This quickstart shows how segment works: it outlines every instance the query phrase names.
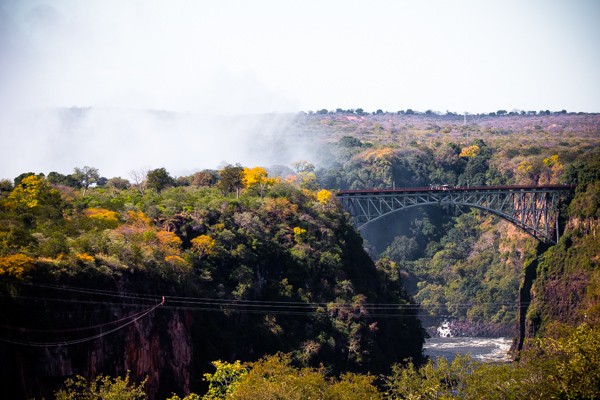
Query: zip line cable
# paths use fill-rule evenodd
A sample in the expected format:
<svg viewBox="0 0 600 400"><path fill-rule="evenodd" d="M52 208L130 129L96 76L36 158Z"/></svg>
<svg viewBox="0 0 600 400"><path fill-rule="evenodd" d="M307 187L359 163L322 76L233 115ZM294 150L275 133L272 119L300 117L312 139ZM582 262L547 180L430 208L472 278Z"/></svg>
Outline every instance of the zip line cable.
<svg viewBox="0 0 600 400"><path fill-rule="evenodd" d="M321 311L327 314L332 312L345 314L353 318L378 319L385 318L395 319L410 318L421 318L430 316L426 311L428 307L412 303L340 303L332 302L328 303L289 301L272 301L225 299L199 297L169 296L169 305L164 307L164 296L161 303L141 312L113 321L88 327L49 330L8 327L9 329L36 332L72 332L81 331L113 325L119 322L135 318L121 326L101 334L97 337L120 329L137 320L162 305L164 310L181 311L216 312L223 314L233 313L238 314L260 314L298 316L317 316ZM66 292L109 297L111 301L91 300L84 300L60 297L12 296L0 294L0 297L7 297L38 301L50 301L69 304L82 304L124 307L148 307L148 301L156 302L156 296L142 293L122 292L55 285L31 282L14 282L22 285ZM488 302L490 303L458 303L445 306L457 310L467 310L477 306L488 306L509 307L513 309L523 306L515 303ZM97 336L92 336L85 339L78 339L73 341L59 342L55 345L80 343L82 341L93 340ZM44 343L14 341L2 339L11 343L27 345L27 344L44 346ZM118 299L124 300L119 303Z"/></svg>
<svg viewBox="0 0 600 400"><path fill-rule="evenodd" d="M129 319L134 318L145 313L148 310L145 310L138 313L134 314L105 323L88 326L84 327L63 329L47 329L31 328L17 327L2 325L0 327L12 330L20 331L33 332L58 333L63 333L84 331L88 330L97 329L116 324Z"/></svg>
<svg viewBox="0 0 600 400"><path fill-rule="evenodd" d="M197 311L238 312L290 315L314 315L319 309L332 310L326 303L313 303L291 302L287 304L238 300L229 300L225 301L221 299L199 300L194 301L172 300L169 296L169 304L175 304L164 309ZM399 316L398 312L405 311L425 311L427 307L411 304L400 304L380 306L366 303L354 305L350 303L329 303L332 308L354 314L359 312L355 309L371 312L364 317L390 317ZM57 303L78 304L107 305L125 307L147 307L148 303L123 303L111 301L87 300L81 300L69 298L58 298L23 296L14 296L11 298L19 298L29 300L59 302ZM479 304L449 305L455 309L468 310ZM488 305L510 306L510 309L516 309L520 305L503 303L484 303ZM407 317L418 315L411 313ZM428 314L418 314L424 316Z"/></svg>
<svg viewBox="0 0 600 400"><path fill-rule="evenodd" d="M263 306L276 308L285 307L309 308L318 307L326 307L331 304L342 306L352 306L352 303L320 302L278 301L247 300L239 299L226 299L199 297L169 296L169 303L208 305L206 304L221 305L240 305L259 307ZM20 284L45 288L90 294L90 293L128 299L155 301L156 295L133 293L129 292L127 293L85 288L78 288L45 284L16 282ZM360 307L371 309L423 309L422 305L407 303L358 303ZM519 307L513 302L487 302L485 303L454 303L449 305L455 308L470 308L481 305L502 306Z"/></svg>
<svg viewBox="0 0 600 400"><path fill-rule="evenodd" d="M123 324L105 332L83 338L56 342L39 342L21 341L0 337L0 341L18 345L34 347L52 347L70 345L86 342L100 338L120 330L142 318L164 304L164 296L162 302L155 305L146 310L131 320Z"/></svg>

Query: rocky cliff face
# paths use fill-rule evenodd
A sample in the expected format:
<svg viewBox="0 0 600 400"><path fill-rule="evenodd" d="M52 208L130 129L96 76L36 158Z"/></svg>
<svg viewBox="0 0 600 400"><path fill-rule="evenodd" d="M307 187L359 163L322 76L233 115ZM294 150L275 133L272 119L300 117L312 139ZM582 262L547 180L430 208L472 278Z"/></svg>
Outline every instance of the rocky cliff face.
<svg viewBox="0 0 600 400"><path fill-rule="evenodd" d="M526 273L522 300L525 305L529 303L529 307L521 307L527 312L521 316L520 332L521 346L530 338L540 334L544 335L549 334L560 324L576 326L584 322L591 324L600 323L600 267L600 221L596 218L583 219L571 218L567 223L564 234L558 244L540 253L538 259L529 266L530 272Z"/></svg>
<svg viewBox="0 0 600 400"><path fill-rule="evenodd" d="M178 388L183 393L189 393L193 348L191 333L191 320L187 312L175 312L163 313L158 309L121 330L91 341L79 344L42 347L25 346L7 343L0 344L0 353L3 360L1 368L3 379L3 392L13 399L52 398L52 393L59 388L67 377L73 377L77 374L89 378L93 378L100 374L115 376L123 376L130 370L133 381L139 382L148 377L145 387L150 398L165 398L172 393L173 388ZM123 317L122 310L114 309L113 314L118 318Z"/></svg>

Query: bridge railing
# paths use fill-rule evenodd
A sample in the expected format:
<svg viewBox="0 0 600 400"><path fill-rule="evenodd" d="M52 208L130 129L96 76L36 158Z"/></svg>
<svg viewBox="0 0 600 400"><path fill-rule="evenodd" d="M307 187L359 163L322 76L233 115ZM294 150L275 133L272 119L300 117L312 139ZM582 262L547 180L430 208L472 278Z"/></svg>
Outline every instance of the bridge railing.
<svg viewBox="0 0 600 400"><path fill-rule="evenodd" d="M555 190L562 191L567 190L571 191L575 189L576 185L562 185L554 184L552 185L544 185L540 186L526 185L503 185L481 186L462 186L440 185L425 187L410 187L387 189L369 189L347 190L338 190L336 193L337 196L347 195L374 194L378 193L383 194L388 193L392 194L399 193L424 192L442 192L455 191L459 192L474 191L495 191L499 190L504 191L529 190L542 191L550 191Z"/></svg>

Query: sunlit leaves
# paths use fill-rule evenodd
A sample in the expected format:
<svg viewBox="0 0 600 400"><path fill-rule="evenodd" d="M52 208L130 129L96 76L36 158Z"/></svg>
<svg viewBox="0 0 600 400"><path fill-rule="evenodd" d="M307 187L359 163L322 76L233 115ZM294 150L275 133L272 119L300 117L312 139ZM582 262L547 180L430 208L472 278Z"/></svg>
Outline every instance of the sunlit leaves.
<svg viewBox="0 0 600 400"><path fill-rule="evenodd" d="M273 185L276 181L276 179L268 177L268 173L264 168L260 167L255 167L253 168L244 168L243 173L243 182L244 186L248 189L255 188L260 195L262 197L266 188Z"/></svg>
<svg viewBox="0 0 600 400"><path fill-rule="evenodd" d="M26 255L18 253L2 257L0 257L0 276L7 276L21 279L33 266L33 259Z"/></svg>
<svg viewBox="0 0 600 400"><path fill-rule="evenodd" d="M207 235L199 235L199 236L191 240L192 246L193 251L197 253L200 259L210 255L216 243L215 239Z"/></svg>
<svg viewBox="0 0 600 400"><path fill-rule="evenodd" d="M9 195L8 199L13 202L18 207L22 207L32 209L39 205L46 203L52 198L56 199L58 192L50 187L46 181L39 177L34 175L30 175L22 179L20 183L16 186Z"/></svg>
<svg viewBox="0 0 600 400"><path fill-rule="evenodd" d="M248 368L245 366L238 360L232 363L217 360L212 362L212 364L216 369L214 373L208 373L204 374L204 379L209 385L207 393L201 398L204 400L209 400L228 399L234 394L240 382L248 373Z"/></svg>
<svg viewBox="0 0 600 400"><path fill-rule="evenodd" d="M306 236L307 232L307 230L303 228L297 226L293 228L294 238L297 243L302 243L302 242Z"/></svg>
<svg viewBox="0 0 600 400"><path fill-rule="evenodd" d="M113 211L102 208L89 208L84 210L84 214L89 218L99 223L100 227L105 227L107 228L112 227L114 228L120 224L121 216L118 212Z"/></svg>
<svg viewBox="0 0 600 400"><path fill-rule="evenodd" d="M182 245L182 241L175 233L168 231L159 231L156 235L162 247L163 246L172 249L177 249Z"/></svg>
<svg viewBox="0 0 600 400"><path fill-rule="evenodd" d="M479 146L477 145L473 145L465 147L464 147L459 155L461 157L471 158L475 157L479 154L481 150Z"/></svg>
<svg viewBox="0 0 600 400"><path fill-rule="evenodd" d="M76 256L77 259L82 262L87 263L93 263L94 261L94 257L87 253L77 253Z"/></svg>
<svg viewBox="0 0 600 400"><path fill-rule="evenodd" d="M317 193L317 201L322 204L327 204L331 201L332 197L332 193L329 191L325 189L323 189L318 192Z"/></svg>
<svg viewBox="0 0 600 400"><path fill-rule="evenodd" d="M383 398L375 385L375 377L370 375L362 375L349 373L342 375L339 379L326 377L324 369L304 368L296 368L291 365L291 356L284 354L277 354L266 357L254 363L249 364L227 387L226 393L221 392L221 397L205 397L205 399L237 399L241 400L284 399L297 400L314 399L337 400L362 400L366 399L375 400ZM229 369L236 364L228 364Z"/></svg>
<svg viewBox="0 0 600 400"><path fill-rule="evenodd" d="M243 182L246 188L249 188L255 185L259 185L267 180L268 176L267 172L264 168L260 167L255 167L253 168L244 168L243 173Z"/></svg>
<svg viewBox="0 0 600 400"><path fill-rule="evenodd" d="M99 399L114 400L146 400L147 396L144 390L147 378L138 385L130 381L129 372L124 378L118 377L113 379L109 376L101 375L92 380L88 380L81 376L78 376L73 379L68 379L65 383L65 388L58 391L55 394L57 400L95 400Z"/></svg>

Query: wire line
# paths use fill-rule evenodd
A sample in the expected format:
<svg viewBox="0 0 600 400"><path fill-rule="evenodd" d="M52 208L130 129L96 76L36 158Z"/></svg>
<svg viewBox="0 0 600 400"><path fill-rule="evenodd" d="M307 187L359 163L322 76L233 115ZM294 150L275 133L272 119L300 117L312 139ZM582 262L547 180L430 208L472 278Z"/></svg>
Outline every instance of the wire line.
<svg viewBox="0 0 600 400"><path fill-rule="evenodd" d="M21 341L0 337L0 341L18 345L34 347L52 347L70 345L82 343L100 338L120 330L142 318L164 304L164 299L163 302L155 305L137 316L133 319L119 326L104 332L91 336L83 338L57 342L37 342Z"/></svg>

